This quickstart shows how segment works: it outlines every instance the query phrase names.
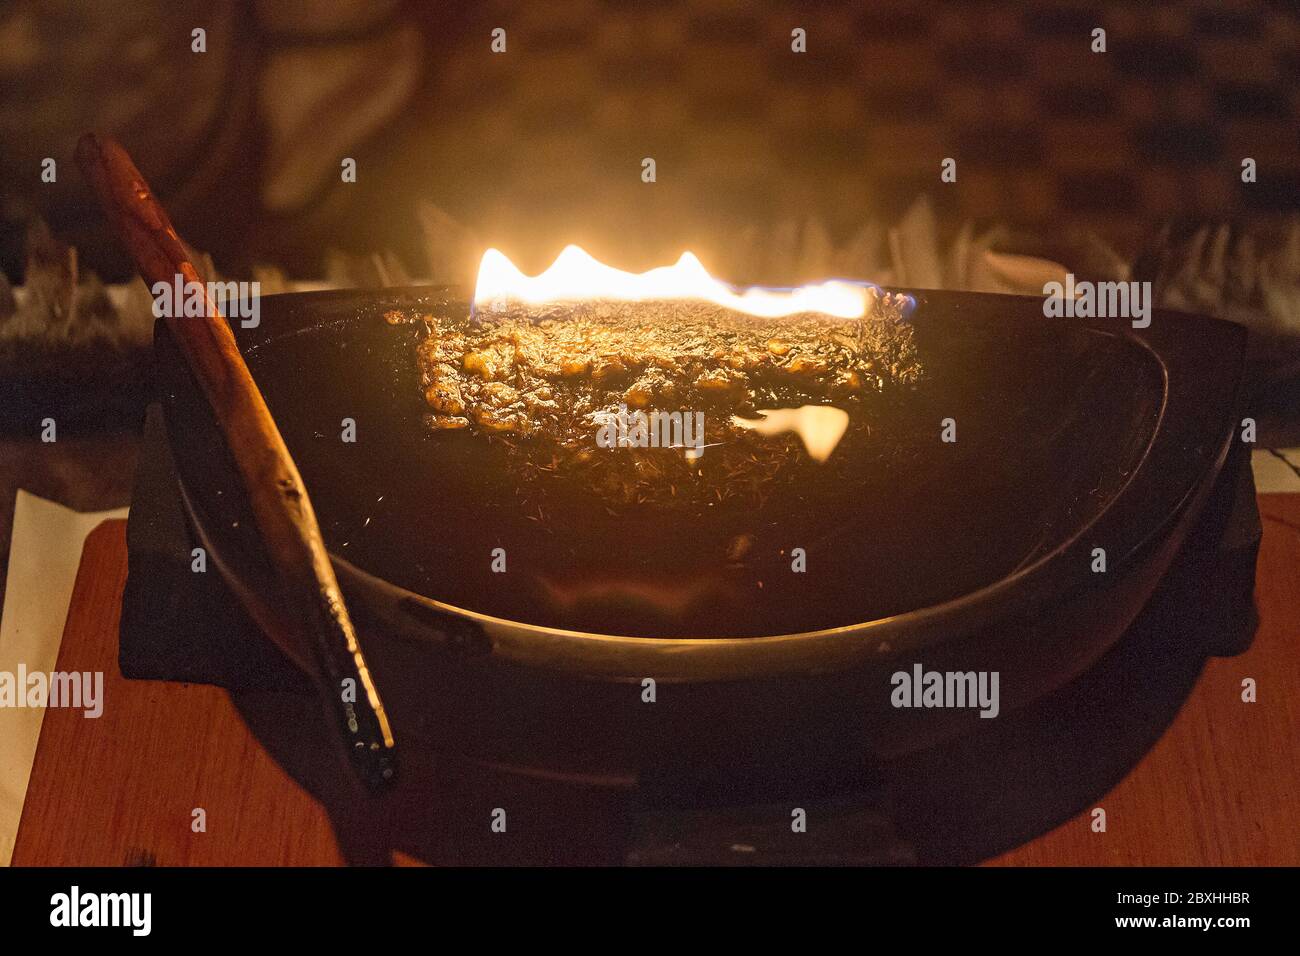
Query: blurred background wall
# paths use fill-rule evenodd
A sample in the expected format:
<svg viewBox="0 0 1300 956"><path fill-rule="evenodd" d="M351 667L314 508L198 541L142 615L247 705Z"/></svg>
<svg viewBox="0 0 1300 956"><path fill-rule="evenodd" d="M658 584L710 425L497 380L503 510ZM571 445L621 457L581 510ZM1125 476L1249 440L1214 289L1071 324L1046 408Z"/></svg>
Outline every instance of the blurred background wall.
<svg viewBox="0 0 1300 956"><path fill-rule="evenodd" d="M173 212L182 233L231 273L268 262L299 276L320 275L327 250L394 250L414 275L428 275L420 200L455 222L537 270L572 240L626 268L650 267L690 247L719 262L747 228L773 241L844 243L865 219L895 220L921 193L929 196L942 230L972 218L1055 229L1067 224L1091 228L1128 253L1162 222L1277 218L1300 209L1300 25L1296 4L1253 0L1198 0L1157 4L1076 0L1008 4L861 0L760 4L719 0L420 3L395 0L8 0L0 5L0 268L17 280L23 271L23 231L38 214L107 279L126 276L127 265L101 228L71 158L77 135L91 127L120 136ZM340 182L341 158L357 159L357 183ZM1241 183L1242 158L1258 161L1258 182ZM957 182L939 182L944 157L957 159ZM1091 52L1091 30L1106 29L1107 53ZM807 53L791 52L791 30L806 30ZM45 156L57 161L57 182L40 181ZM656 183L640 179L644 157L656 159ZM506 53L492 53L492 30L505 29ZM206 30L206 53L190 49L196 27Z"/></svg>

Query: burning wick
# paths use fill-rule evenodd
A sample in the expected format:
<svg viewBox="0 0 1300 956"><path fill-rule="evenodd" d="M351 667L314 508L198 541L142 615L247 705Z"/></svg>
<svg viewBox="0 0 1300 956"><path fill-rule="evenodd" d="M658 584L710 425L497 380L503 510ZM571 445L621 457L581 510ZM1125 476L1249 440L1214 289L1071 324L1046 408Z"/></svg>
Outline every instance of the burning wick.
<svg viewBox="0 0 1300 956"><path fill-rule="evenodd" d="M732 422L737 426L755 431L761 435L772 436L787 432L794 432L800 437L809 455L821 464L827 461L842 438L849 424L849 414L838 408L821 405L806 405L796 409L757 410L763 419L753 420L732 416Z"/></svg>
<svg viewBox="0 0 1300 956"><path fill-rule="evenodd" d="M475 306L496 310L513 301L532 305L579 300L655 301L672 300L701 300L754 316L774 318L816 311L841 318L862 318L870 313L876 296L875 288L844 281L829 281L788 290L774 290L756 287L738 291L710 275L694 254L685 251L675 264L638 274L626 272L602 264L576 245L567 246L548 269L534 277L525 276L500 250L488 249L482 257L474 297Z"/></svg>

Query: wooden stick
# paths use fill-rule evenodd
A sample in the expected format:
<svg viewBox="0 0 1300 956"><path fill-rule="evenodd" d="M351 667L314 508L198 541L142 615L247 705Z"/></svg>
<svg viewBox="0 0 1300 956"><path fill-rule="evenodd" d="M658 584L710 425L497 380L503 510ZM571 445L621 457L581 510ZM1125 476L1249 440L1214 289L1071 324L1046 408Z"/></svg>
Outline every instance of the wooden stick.
<svg viewBox="0 0 1300 956"><path fill-rule="evenodd" d="M212 299L208 297L206 318L167 314L164 319L213 413L252 511L258 534L276 576L284 619L268 628L269 636L293 659L302 660L302 634L310 637L310 661L323 698L339 728L354 767L367 785L375 790L393 781L396 769L394 742L387 717L347 611L307 491L260 392L243 359L230 328ZM95 190L108 217L150 288L161 281L171 287L179 274L186 285L203 282L168 217L123 147L109 139L86 133L77 145L76 160ZM344 698L344 681L351 679L355 705ZM168 312L182 313L181 302Z"/></svg>

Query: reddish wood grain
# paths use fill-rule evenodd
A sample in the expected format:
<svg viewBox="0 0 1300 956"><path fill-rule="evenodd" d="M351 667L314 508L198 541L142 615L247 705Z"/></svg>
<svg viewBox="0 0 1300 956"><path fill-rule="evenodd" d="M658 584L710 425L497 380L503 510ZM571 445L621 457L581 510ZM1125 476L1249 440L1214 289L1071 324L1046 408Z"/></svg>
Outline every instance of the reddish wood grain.
<svg viewBox="0 0 1300 956"><path fill-rule="evenodd" d="M117 623L126 568L124 522L107 522L88 538L66 627L58 668L105 671L104 717L88 721L70 709L47 711L14 855L15 865L116 865L152 862L162 865L331 865L344 860L325 810L290 779L252 737L225 691L213 687L123 680L116 666ZM1099 802L1109 816L1107 833L1092 833L1087 813L990 862L999 865L1300 865L1300 756L1300 495L1260 495L1265 532L1258 568L1257 601L1262 622L1252 649L1237 657L1211 660L1173 725L1136 768ZM1260 701L1241 703L1241 679L1255 678ZM191 811L198 806L207 810L207 833L191 832Z"/></svg>
<svg viewBox="0 0 1300 956"><path fill-rule="evenodd" d="M312 798L296 786L253 739L224 690L210 686L124 680L117 667L117 626L126 574L125 521L101 524L87 539L58 659L58 670L103 670L105 677L103 716L91 721L72 709L46 712L13 858L13 865L324 865L342 862L326 813ZM191 832L192 810L206 810L207 833Z"/></svg>
<svg viewBox="0 0 1300 956"><path fill-rule="evenodd" d="M1257 569L1256 598L1261 624L1250 650L1233 658L1212 658L1172 726L1134 771L1098 803L1107 813L1107 832L1092 833L1090 813L1084 813L1055 830L990 862L995 865L1254 865L1300 865L1300 495L1268 494L1258 496L1264 532ZM1241 681L1248 676L1257 682L1258 703L1243 704Z"/></svg>

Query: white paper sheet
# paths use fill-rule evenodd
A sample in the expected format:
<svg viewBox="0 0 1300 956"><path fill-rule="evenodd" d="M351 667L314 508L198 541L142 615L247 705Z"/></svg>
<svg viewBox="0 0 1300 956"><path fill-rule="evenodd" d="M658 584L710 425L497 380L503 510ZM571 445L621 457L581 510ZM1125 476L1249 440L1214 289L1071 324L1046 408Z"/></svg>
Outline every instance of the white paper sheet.
<svg viewBox="0 0 1300 956"><path fill-rule="evenodd" d="M1258 493L1294 492L1300 493L1300 477L1292 468L1300 468L1300 448L1279 449L1278 453L1285 457L1285 462L1269 451L1252 451L1252 468Z"/></svg>
<svg viewBox="0 0 1300 956"><path fill-rule="evenodd" d="M16 673L21 662L28 672L50 672L55 668L85 536L104 520L126 517L127 508L95 513L79 513L21 490L16 495L3 613L0 619L0 672ZM0 707L0 865L9 866L44 715L44 708Z"/></svg>

